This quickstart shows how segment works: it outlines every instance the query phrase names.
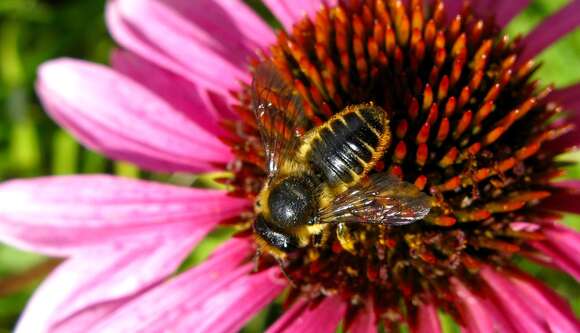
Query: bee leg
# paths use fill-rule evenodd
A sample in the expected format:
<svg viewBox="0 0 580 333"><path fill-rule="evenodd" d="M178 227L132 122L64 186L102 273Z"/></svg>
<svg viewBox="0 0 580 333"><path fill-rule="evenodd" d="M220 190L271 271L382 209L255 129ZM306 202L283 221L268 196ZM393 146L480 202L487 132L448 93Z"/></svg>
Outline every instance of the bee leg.
<svg viewBox="0 0 580 333"><path fill-rule="evenodd" d="M324 246L328 241L329 237L329 232L326 230L321 230L321 232L312 235L312 245L317 248Z"/></svg>
<svg viewBox="0 0 580 333"><path fill-rule="evenodd" d="M341 245L344 249L351 253L356 254L355 248L355 244L356 240L353 235L348 226L344 223L339 223L337 226L336 232L337 238Z"/></svg>
<svg viewBox="0 0 580 333"><path fill-rule="evenodd" d="M257 248L252 260L254 265L253 272L258 272L260 263L260 258L262 254L262 252L260 247L257 247Z"/></svg>
<svg viewBox="0 0 580 333"><path fill-rule="evenodd" d="M290 275L287 273L285 269L287 265L287 262L281 258L277 257L275 257L279 264L280 269L283 274L289 282L290 284L293 288L297 288L297 286L294 282Z"/></svg>

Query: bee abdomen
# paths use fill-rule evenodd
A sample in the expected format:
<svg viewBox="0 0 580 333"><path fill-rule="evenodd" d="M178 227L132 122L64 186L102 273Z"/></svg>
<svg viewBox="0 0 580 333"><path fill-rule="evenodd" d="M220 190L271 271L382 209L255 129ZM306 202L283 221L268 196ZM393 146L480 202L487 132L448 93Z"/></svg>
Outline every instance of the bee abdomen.
<svg viewBox="0 0 580 333"><path fill-rule="evenodd" d="M365 175L382 155L390 140L387 115L381 108L366 104L352 106L337 114L326 123L313 131L309 139L310 148L307 157L309 163L324 177L326 182L332 187L344 184L352 184Z"/></svg>

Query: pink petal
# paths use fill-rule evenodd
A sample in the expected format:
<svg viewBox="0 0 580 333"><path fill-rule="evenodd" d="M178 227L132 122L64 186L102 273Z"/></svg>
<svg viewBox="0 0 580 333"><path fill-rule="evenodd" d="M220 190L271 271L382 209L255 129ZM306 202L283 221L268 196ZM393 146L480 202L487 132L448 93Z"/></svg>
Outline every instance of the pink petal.
<svg viewBox="0 0 580 333"><path fill-rule="evenodd" d="M194 83L171 71L164 69L132 52L116 50L112 56L113 67L157 94L168 102L177 110L184 113L197 124L217 136L227 133L219 123L225 119L239 119L239 114L232 110L231 105L236 104L237 100L230 93L226 96L220 95L202 88L199 84Z"/></svg>
<svg viewBox="0 0 580 333"><path fill-rule="evenodd" d="M573 111L574 115L580 116L580 83L566 87L554 90L548 97L549 100L556 102L562 105L567 109Z"/></svg>
<svg viewBox="0 0 580 333"><path fill-rule="evenodd" d="M549 258L547 264L555 267L568 273L580 281L580 233L576 231L554 223L547 225L543 228L543 232L546 237L544 241L533 242L532 246L541 252Z"/></svg>
<svg viewBox="0 0 580 333"><path fill-rule="evenodd" d="M267 331L267 333L276 333L280 332L291 333L333 333L337 327L341 319L343 319L346 309L346 304L337 296L328 296L319 304L313 307L306 307L299 313L292 311L287 312L274 323ZM299 302L296 306L300 306ZM278 325L278 322L283 323Z"/></svg>
<svg viewBox="0 0 580 333"><path fill-rule="evenodd" d="M531 0L512 0L508 1L498 0L479 0L477 1L471 1L470 4L477 15L481 18L494 17L496 22L500 27L504 27L506 25L516 16L528 6ZM462 0L445 0L446 8L449 7L448 13L455 15L458 14L464 1Z"/></svg>
<svg viewBox="0 0 580 333"><path fill-rule="evenodd" d="M515 17L526 8L530 4L530 0L515 0L507 1L501 0L497 0L491 5L495 7L496 17L496 23L501 27L505 26Z"/></svg>
<svg viewBox="0 0 580 333"><path fill-rule="evenodd" d="M463 4L463 0L444 0L443 2L445 6L445 11L447 15L447 19L453 19L456 15L460 13Z"/></svg>
<svg viewBox="0 0 580 333"><path fill-rule="evenodd" d="M468 2L471 7L479 17L486 17L493 16L496 12L495 8L493 6L493 0L477 0L479 1ZM459 6L460 11L463 6L464 2L463 0L457 0L453 1L460 4L459 5L455 4L454 7L455 7Z"/></svg>
<svg viewBox="0 0 580 333"><path fill-rule="evenodd" d="M569 254L571 257L580 259L580 232L574 230L558 223L553 223L548 225L543 228L544 235L546 236L548 241L552 243L564 252Z"/></svg>
<svg viewBox="0 0 580 333"><path fill-rule="evenodd" d="M276 322L269 327L267 333L273 333L282 332L296 320L306 309L308 305L308 301L302 298L295 301L289 309L285 310L282 316L277 319Z"/></svg>
<svg viewBox="0 0 580 333"><path fill-rule="evenodd" d="M533 58L560 38L573 30L580 25L580 1L576 0L572 0L568 5L564 7L554 14L544 20L531 32L523 39L522 43L525 47L518 60L521 63Z"/></svg>
<svg viewBox="0 0 580 333"><path fill-rule="evenodd" d="M336 6L338 0L330 0L326 1L318 0L264 0L265 4L282 24L286 31L291 31L294 24L305 16L313 17L316 12L320 9L323 3L326 3L329 7Z"/></svg>
<svg viewBox="0 0 580 333"><path fill-rule="evenodd" d="M163 0L163 3L170 7L189 20L191 24L205 31L206 37L214 40L211 44L221 43L218 49L227 48L226 52L246 52L245 57L254 56L254 52L257 50L265 49L276 41L276 36L272 28L257 15L253 9L240 0L196 0L195 2L190 0ZM236 55L228 54L224 54L227 57Z"/></svg>
<svg viewBox="0 0 580 333"><path fill-rule="evenodd" d="M261 48L274 40L273 32L240 1L218 1L186 2L182 0L161 1L157 0L146 1L136 0L111 0L107 9L108 24L112 34L121 45L164 68L168 69L205 88L227 95L229 90L239 89L239 80L249 82L248 59L254 56L257 48Z"/></svg>
<svg viewBox="0 0 580 333"><path fill-rule="evenodd" d="M540 230L541 226L538 224L526 222L513 222L509 224L510 229L517 231L534 232Z"/></svg>
<svg viewBox="0 0 580 333"><path fill-rule="evenodd" d="M517 330L512 327L512 319L509 313L507 313L500 307L498 307L496 303L489 297L479 299L481 303L485 308L485 310L490 318L493 318L495 330L494 332L517 332Z"/></svg>
<svg viewBox="0 0 580 333"><path fill-rule="evenodd" d="M477 1L469 2L469 4L475 13L480 18L486 18L491 16L495 16L497 12L496 8L498 4L493 0L479 0ZM456 1L460 3L459 8L461 9L464 4L464 0Z"/></svg>
<svg viewBox="0 0 580 333"><path fill-rule="evenodd" d="M215 164L224 164L232 159L231 150L214 135L176 111L166 102L136 82L104 66L77 60L62 59L46 63L40 67L37 89L45 107L51 115L89 147L113 157L130 161L144 167L162 171L185 171L196 172L217 169Z"/></svg>
<svg viewBox="0 0 580 333"><path fill-rule="evenodd" d="M492 290L488 295L494 305L488 308L494 313L495 318L502 326L502 331L525 332L555 332L568 333L577 332L580 326L571 309L561 298L534 279L523 273L513 272L498 272L488 266L481 270L481 274Z"/></svg>
<svg viewBox="0 0 580 333"><path fill-rule="evenodd" d="M203 235L215 226L221 220L235 216L248 206L246 201L227 196L226 192L221 191L190 189L144 181L104 176L69 176L10 181L0 185L0 239L16 246L51 255L70 255L86 249L107 245L113 245L119 247L136 243L149 242L162 242L184 233L199 233Z"/></svg>
<svg viewBox="0 0 580 333"><path fill-rule="evenodd" d="M520 297L533 306L530 306L531 311L533 311L537 317L545 319L549 327L551 332L564 333L574 333L580 331L580 323L567 303L558 295L551 290L534 279L524 274L512 275L510 277L514 285L518 290Z"/></svg>
<svg viewBox="0 0 580 333"><path fill-rule="evenodd" d="M556 268L569 274L575 278L576 280L580 281L580 264L577 257L575 258L566 253L562 253L559 249L552 244L547 242L536 242L531 245L536 249L548 258L541 258L540 263L550 267Z"/></svg>
<svg viewBox="0 0 580 333"><path fill-rule="evenodd" d="M503 277L500 273L495 272L493 268L486 267L481 270L480 274L486 281L492 292L489 296L492 300L499 312L510 318L509 323L512 331L523 333L545 332L540 321L535 316L531 316L529 306L524 300L514 295L515 290L508 280Z"/></svg>
<svg viewBox="0 0 580 333"><path fill-rule="evenodd" d="M124 250L108 248L84 252L68 260L56 269L46 281L38 288L19 321L16 332L70 331L63 327L89 327L95 322L115 309L139 292L157 283L175 271L191 250L200 239L199 235L177 238L169 243L152 243Z"/></svg>
<svg viewBox="0 0 580 333"><path fill-rule="evenodd" d="M116 0L109 0L106 9L106 18L108 29L117 42L127 49L132 51L155 64L189 80L193 83L197 83L196 78L186 67L170 57L157 47L154 41L150 40L127 20L122 15Z"/></svg>
<svg viewBox="0 0 580 333"><path fill-rule="evenodd" d="M485 306L482 301L457 279L452 279L453 288L459 299L458 308L466 326L463 327L464 331L471 333L485 333L494 332L494 327L493 322L485 308Z"/></svg>
<svg viewBox="0 0 580 333"><path fill-rule="evenodd" d="M554 140L546 142L543 146L547 151L551 152L564 153L568 151L577 150L580 146L580 132L578 129L580 125L580 117L575 117L570 120L575 124L575 129L559 137Z"/></svg>
<svg viewBox="0 0 580 333"><path fill-rule="evenodd" d="M253 248L248 239L233 239L224 245L205 262L196 268L192 269L153 289L128 303L91 330L95 332L147 332L174 331L178 332L205 331L200 329L205 325L214 325L211 332L218 332L240 326L253 313L258 311L264 301L273 298L284 286L279 280L271 278L274 271L270 270L251 275L252 264L242 264L251 255ZM221 315L222 311L229 310L231 317ZM238 315L231 307L239 309Z"/></svg>
<svg viewBox="0 0 580 333"><path fill-rule="evenodd" d="M441 327L438 314L437 313L437 308L432 304L424 304L419 306L418 310L414 319L410 324L410 329L412 333L441 333Z"/></svg>
<svg viewBox="0 0 580 333"><path fill-rule="evenodd" d="M373 309L369 305L366 309L359 311L353 323L352 323L348 332L351 333L373 333L377 332L377 324L375 316ZM436 331L432 333L437 333Z"/></svg>
<svg viewBox="0 0 580 333"><path fill-rule="evenodd" d="M219 136L227 134L224 128L220 123L227 117L232 117L231 114L224 115L219 113L213 106L202 98L203 91L199 89L199 87L177 75L154 64L130 52L117 50L113 54L111 61L114 68L135 81L140 83L150 90L155 92L158 96L162 98L176 110L188 117L192 121L209 132Z"/></svg>
<svg viewBox="0 0 580 333"><path fill-rule="evenodd" d="M286 280L280 279L278 266L269 270L253 275L247 276L222 289L217 294L210 296L201 306L200 310L186 317L184 321L177 327L176 331L191 332L198 329L201 332L213 332L217 333L238 332L243 326L248 321L259 311L272 302L283 290L287 285Z"/></svg>
<svg viewBox="0 0 580 333"><path fill-rule="evenodd" d="M555 90L547 96L548 101L557 103L562 106L568 113L566 118L559 119L559 122L567 122L575 126L572 131L547 143L547 149L555 151L563 151L571 149L577 149L580 145L580 84L576 84L567 87Z"/></svg>
<svg viewBox="0 0 580 333"><path fill-rule="evenodd" d="M571 181L564 181L551 184L561 189L559 191L555 192L549 197L541 201L539 207L547 209L580 214L580 205L577 204L580 202L580 181L573 180Z"/></svg>

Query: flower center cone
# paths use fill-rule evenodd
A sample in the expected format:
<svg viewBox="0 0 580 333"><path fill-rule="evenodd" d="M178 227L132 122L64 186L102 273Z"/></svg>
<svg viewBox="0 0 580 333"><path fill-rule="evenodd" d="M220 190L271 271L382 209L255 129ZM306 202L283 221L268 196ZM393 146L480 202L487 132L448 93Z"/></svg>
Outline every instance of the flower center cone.
<svg viewBox="0 0 580 333"><path fill-rule="evenodd" d="M440 0L424 8L421 1L368 0L322 8L313 18L305 18L295 24L291 33L280 32L277 41L254 65L267 61L272 62L285 81L302 97L308 122L305 131L317 127L349 105L374 103L388 112L392 141L372 173L390 172L434 198L432 213L424 220L407 226L349 225L348 230L332 230L323 245L311 245L290 254L282 268L294 285L287 299L290 303L299 296L314 298L336 293L350 301L353 314L357 307L372 306L377 314L394 322L401 320L404 312L427 299L437 302L454 314L451 281L456 278L477 288L479 267L483 264L510 268L512 255L526 250L526 241L544 238L541 231L512 230L508 224L517 221L532 221L546 217L547 213L535 205L555 191L549 181L562 173L554 157L561 152L549 147L550 141L569 131L572 127L558 118L561 107L545 101L551 88L543 89L531 78L538 66L531 61L518 62L523 45L501 34L493 19L480 19L467 5L456 17L448 17ZM234 188L232 195L255 200L266 178L264 153L251 104L251 88L245 85L236 95L239 101L235 108L241 120L224 124L232 134L225 139L237 157L229 167L235 177L227 182ZM259 260L259 269L279 264L264 252ZM344 248L338 237L348 238L352 248ZM244 216L231 223L252 221L253 216Z"/></svg>

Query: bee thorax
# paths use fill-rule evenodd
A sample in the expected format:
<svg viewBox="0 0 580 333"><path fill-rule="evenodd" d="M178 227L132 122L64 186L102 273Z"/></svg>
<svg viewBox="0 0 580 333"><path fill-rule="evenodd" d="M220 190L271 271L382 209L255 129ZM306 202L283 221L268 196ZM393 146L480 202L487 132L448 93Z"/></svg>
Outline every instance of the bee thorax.
<svg viewBox="0 0 580 333"><path fill-rule="evenodd" d="M268 201L272 221L280 227L290 227L307 224L310 219L315 215L318 207L318 201L315 193L316 189L316 185L312 178L308 176L292 176L284 179L273 186Z"/></svg>

